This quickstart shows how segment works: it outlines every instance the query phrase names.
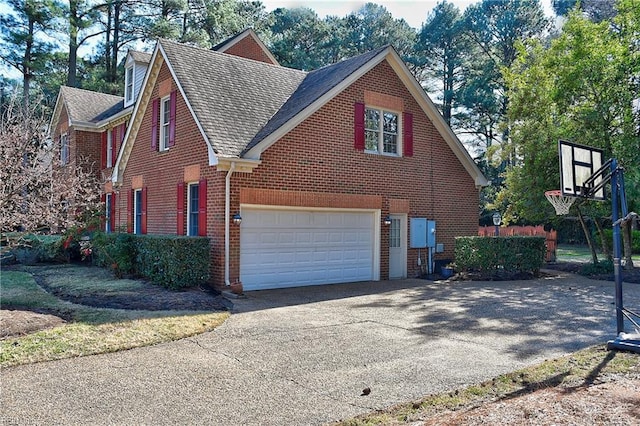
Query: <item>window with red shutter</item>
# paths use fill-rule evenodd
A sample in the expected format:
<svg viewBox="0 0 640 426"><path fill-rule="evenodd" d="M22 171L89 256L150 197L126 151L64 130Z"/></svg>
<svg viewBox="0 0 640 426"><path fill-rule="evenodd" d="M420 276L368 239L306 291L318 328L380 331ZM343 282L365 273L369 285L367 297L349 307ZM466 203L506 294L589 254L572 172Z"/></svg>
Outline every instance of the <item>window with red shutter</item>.
<svg viewBox="0 0 640 426"><path fill-rule="evenodd" d="M177 230L176 228L177 235L184 235L185 233L185 182L179 182L177 186Z"/></svg>
<svg viewBox="0 0 640 426"><path fill-rule="evenodd" d="M201 179L198 184L199 185L198 208L198 236L207 236L207 183L206 179Z"/></svg>
<svg viewBox="0 0 640 426"><path fill-rule="evenodd" d="M158 150L158 145L159 128L158 126L159 122L160 106L160 99L158 98L153 100L152 107L152 127L151 144L152 150Z"/></svg>
<svg viewBox="0 0 640 426"><path fill-rule="evenodd" d="M141 234L147 234L147 188L145 187L140 191L141 193L141 207L140 205L141 213Z"/></svg>
<svg viewBox="0 0 640 426"><path fill-rule="evenodd" d="M134 210L134 205L135 189L134 191L133 189L129 191L129 195L127 201L127 233L133 233L134 227L133 228Z"/></svg>
<svg viewBox="0 0 640 426"><path fill-rule="evenodd" d="M173 90L170 95L170 100L169 123L169 138L167 146L171 147L175 145L175 138L176 116L176 109L177 95L177 91Z"/></svg>
<svg viewBox="0 0 640 426"><path fill-rule="evenodd" d="M403 155L409 157L413 156L413 117L411 113L405 112L403 115Z"/></svg>
<svg viewBox="0 0 640 426"><path fill-rule="evenodd" d="M365 148L365 105L361 103L355 103L354 108L354 148L363 152Z"/></svg>
<svg viewBox="0 0 640 426"><path fill-rule="evenodd" d="M101 134L101 169L103 169L107 168L107 131L106 131Z"/></svg>

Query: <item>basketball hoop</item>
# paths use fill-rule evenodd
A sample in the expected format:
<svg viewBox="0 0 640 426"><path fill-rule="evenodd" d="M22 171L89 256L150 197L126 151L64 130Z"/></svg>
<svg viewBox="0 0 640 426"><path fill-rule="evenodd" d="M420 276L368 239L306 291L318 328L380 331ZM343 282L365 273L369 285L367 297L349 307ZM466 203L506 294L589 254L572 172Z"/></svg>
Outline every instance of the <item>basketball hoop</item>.
<svg viewBox="0 0 640 426"><path fill-rule="evenodd" d="M560 190L554 190L550 191L546 191L545 196L549 202L553 205L557 215L565 215L569 213L570 208L575 201L577 197L566 196L562 194Z"/></svg>

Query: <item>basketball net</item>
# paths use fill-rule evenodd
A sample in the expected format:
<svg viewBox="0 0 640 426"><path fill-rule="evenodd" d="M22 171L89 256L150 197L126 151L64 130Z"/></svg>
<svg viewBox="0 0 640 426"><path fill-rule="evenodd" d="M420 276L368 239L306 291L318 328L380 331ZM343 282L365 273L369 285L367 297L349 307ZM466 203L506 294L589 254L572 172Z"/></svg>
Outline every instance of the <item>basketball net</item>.
<svg viewBox="0 0 640 426"><path fill-rule="evenodd" d="M550 191L546 191L545 196L549 202L553 205L557 215L565 215L569 213L570 208L575 201L577 197L566 196L562 194L560 190L554 190Z"/></svg>

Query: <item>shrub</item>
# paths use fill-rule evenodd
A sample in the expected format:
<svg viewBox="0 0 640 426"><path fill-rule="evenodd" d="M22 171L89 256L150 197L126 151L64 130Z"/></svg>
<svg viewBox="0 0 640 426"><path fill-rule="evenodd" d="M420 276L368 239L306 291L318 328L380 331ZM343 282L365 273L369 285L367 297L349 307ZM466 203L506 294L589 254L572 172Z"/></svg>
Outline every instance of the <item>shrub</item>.
<svg viewBox="0 0 640 426"><path fill-rule="evenodd" d="M608 274L612 274L614 271L614 266L612 261L608 260L603 260L596 263L589 263L584 265L581 269L580 274L588 276Z"/></svg>
<svg viewBox="0 0 640 426"><path fill-rule="evenodd" d="M479 273L482 278L496 279L513 277L525 274L537 275L544 262L546 250L544 237L515 236L511 237L457 237L455 241L455 262L457 271Z"/></svg>
<svg viewBox="0 0 640 426"><path fill-rule="evenodd" d="M142 276L157 284L173 289L193 286L207 281L209 277L209 268L210 260L209 239L204 237L164 236L146 235L135 235L136 253L136 271Z"/></svg>
<svg viewBox="0 0 640 426"><path fill-rule="evenodd" d="M640 254L640 230L632 230L632 240L631 238L632 252L634 254ZM605 238L607 238L609 246L612 250L613 246L613 229L604 229ZM621 232L622 234L622 229Z"/></svg>
<svg viewBox="0 0 640 426"><path fill-rule="evenodd" d="M135 272L134 267L134 261L136 257L136 248L134 236L130 234L122 233L110 233L98 232L94 234L93 242L94 252L94 264L111 269L117 278L121 278L125 274L130 274Z"/></svg>
<svg viewBox="0 0 640 426"><path fill-rule="evenodd" d="M62 237L58 235L44 235L28 234L19 237L11 249L11 250L17 262L25 264L35 264L38 262L56 262L65 260L64 254L62 248Z"/></svg>

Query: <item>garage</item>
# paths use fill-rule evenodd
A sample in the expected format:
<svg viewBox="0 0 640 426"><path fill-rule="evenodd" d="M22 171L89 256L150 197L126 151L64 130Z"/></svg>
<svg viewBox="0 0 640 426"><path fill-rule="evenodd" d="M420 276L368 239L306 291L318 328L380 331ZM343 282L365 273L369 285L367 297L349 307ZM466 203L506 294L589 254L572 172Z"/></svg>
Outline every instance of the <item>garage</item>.
<svg viewBox="0 0 640 426"><path fill-rule="evenodd" d="M371 210L342 211L328 210L292 210L243 207L240 237L240 274L245 290L253 290L312 285L363 281L379 279L379 256L374 248L379 246L379 230L378 223L379 211Z"/></svg>

